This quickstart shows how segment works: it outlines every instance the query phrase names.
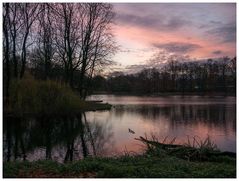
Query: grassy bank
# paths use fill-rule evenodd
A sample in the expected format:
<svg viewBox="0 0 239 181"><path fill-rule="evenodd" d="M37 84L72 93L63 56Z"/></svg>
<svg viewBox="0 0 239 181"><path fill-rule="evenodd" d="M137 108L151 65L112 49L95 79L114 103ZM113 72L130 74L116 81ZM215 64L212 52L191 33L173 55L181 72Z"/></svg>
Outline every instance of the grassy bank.
<svg viewBox="0 0 239 181"><path fill-rule="evenodd" d="M4 102L4 113L8 114L12 114L17 116L21 116L25 114L42 115L66 114L71 114L78 113L84 111L96 110L103 109L110 109L111 106L109 104L105 104L93 102L88 102L80 99L79 95L72 91L71 88L64 84L48 80L46 81L36 80L30 77L24 79L12 81L10 88L10 95L8 103Z"/></svg>
<svg viewBox="0 0 239 181"><path fill-rule="evenodd" d="M59 178L78 177L87 177L110 178L114 177L121 178L147 178L151 177L158 178L236 178L236 160L226 156L222 157L212 158L211 161L203 162L195 162L189 161L165 154L164 152L159 155L148 154L137 156L124 156L117 158L87 158L81 161L63 164L61 164L51 161L23 162L12 162L4 163L3 168L3 177L19 178L24 177L42 178L47 177Z"/></svg>
<svg viewBox="0 0 239 181"><path fill-rule="evenodd" d="M236 157L232 153L226 152L221 152L213 147L209 139L207 139L198 147L191 147L187 145L180 145L164 144L154 140L148 140L141 137L140 140L148 146L145 153L141 155L134 155L134 156L127 154L115 158L109 157L111 158L88 157L83 160L62 164L52 161L20 162L4 162L3 167L3 173L4 177L17 178L25 177L42 178L40 177L66 178L70 177L74 178L78 177L109 178L182 178L236 178Z"/></svg>

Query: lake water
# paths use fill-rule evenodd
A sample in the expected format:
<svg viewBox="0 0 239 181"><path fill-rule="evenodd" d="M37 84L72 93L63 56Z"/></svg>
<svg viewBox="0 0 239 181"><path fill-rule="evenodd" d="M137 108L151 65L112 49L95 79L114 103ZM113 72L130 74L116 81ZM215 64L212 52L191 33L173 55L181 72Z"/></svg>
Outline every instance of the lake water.
<svg viewBox="0 0 239 181"><path fill-rule="evenodd" d="M236 97L230 97L187 96L171 96L157 97L135 96L95 95L88 97L88 100L102 100L113 105L111 111L103 111L87 112L78 116L64 117L44 118L40 117L36 118L32 117L22 119L4 118L3 141L3 147L4 160L21 160L25 159L31 161L41 159L53 159L62 162L70 160L77 160L89 154L91 155L110 156L128 153L133 154L141 153L144 149L143 144L134 139L141 136L149 138L153 135L160 141L164 140L167 144L174 138L176 138L175 144L183 144L187 142L189 137L191 143L194 136L197 141L204 140L209 136L211 140L215 143L220 150L236 152ZM129 129L133 130L134 134L130 133Z"/></svg>

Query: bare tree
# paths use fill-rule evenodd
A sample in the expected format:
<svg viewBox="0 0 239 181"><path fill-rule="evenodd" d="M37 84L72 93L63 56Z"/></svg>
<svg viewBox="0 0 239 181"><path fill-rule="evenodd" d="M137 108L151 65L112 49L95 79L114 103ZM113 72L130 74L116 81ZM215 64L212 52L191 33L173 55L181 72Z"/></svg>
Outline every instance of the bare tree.
<svg viewBox="0 0 239 181"><path fill-rule="evenodd" d="M229 68L229 64L230 58L228 57L222 57L224 58L220 61L219 68L221 72L221 83L222 89L223 91L227 91L226 86L226 73Z"/></svg>
<svg viewBox="0 0 239 181"><path fill-rule="evenodd" d="M233 80L233 84L236 85L236 58L235 56L232 60L231 58L230 65L229 66L231 71Z"/></svg>
<svg viewBox="0 0 239 181"><path fill-rule="evenodd" d="M63 3L59 4L53 4L52 7L53 11L54 9L55 18L54 22L55 34L55 44L57 48L57 54L60 58L65 70L65 81L70 84L72 88L73 86L73 72L76 68L79 65L77 56L76 49L79 44L79 33L78 35L79 27L79 16L77 6L78 8L79 4L67 3Z"/></svg>
<svg viewBox="0 0 239 181"><path fill-rule="evenodd" d="M27 61L31 62L30 66L39 64L43 70L44 79L49 78L49 74L53 63L59 65L63 66L65 73L65 81L73 88L78 87L83 99L86 95L91 84L91 80L95 73L102 70L104 65L112 64L111 57L114 53L116 48L111 29L114 16L113 5L104 3L41 3L9 3L4 5L4 35L4 50L5 54L4 59L8 68L7 75L10 73L10 61L13 60L13 68L15 78L23 78L26 67Z"/></svg>
<svg viewBox="0 0 239 181"><path fill-rule="evenodd" d="M63 3L59 4L55 4L51 5L53 11L55 15L54 26L56 31L55 34L55 44L57 48L57 54L63 64L65 72L65 81L70 84L72 88L74 87L73 82L74 72L79 69L80 73L78 78L79 82L79 90L82 97L85 97L87 91L90 84L90 82L85 80L87 76L89 81L93 75L96 68L110 63L110 55L112 55L114 51L114 47L113 36L110 29L114 15L112 9L112 5L108 4L96 3L84 3L80 4L68 3Z"/></svg>
<svg viewBox="0 0 239 181"><path fill-rule="evenodd" d="M40 12L41 12L38 17L38 25L37 29L38 29L37 48L37 53L39 58L41 62L43 62L44 79L46 79L48 78L50 73L53 56L55 52L53 44L53 33L52 16L50 5L47 3L42 3L44 4L40 4Z"/></svg>
<svg viewBox="0 0 239 181"><path fill-rule="evenodd" d="M21 21L22 17L22 13L20 12L21 4L17 3L10 3L10 22L11 26L10 30L12 49L11 49L13 65L14 65L13 70L14 74L13 74L15 78L18 78L18 57L17 52L18 50L19 36L22 25L23 27L23 22Z"/></svg>
<svg viewBox="0 0 239 181"><path fill-rule="evenodd" d="M170 75L171 77L172 85L171 89L172 87L172 91L174 91L176 89L176 85L177 71L177 66L178 62L177 61L172 59L172 60L169 61L168 66Z"/></svg>
<svg viewBox="0 0 239 181"><path fill-rule="evenodd" d="M31 26L32 28L33 23L36 19L37 18L40 11L38 11L39 4L35 3L25 3L21 5L22 21L23 25L21 29L22 37L21 44L22 42L21 51L21 63L20 78L22 78L24 74L26 65L27 49L27 42L30 32Z"/></svg>
<svg viewBox="0 0 239 181"><path fill-rule="evenodd" d="M9 13L10 9L9 7L9 3L5 3L4 5L3 3L3 26L4 44L4 59L6 63L6 84L5 82L6 88L6 96L8 99L9 95L9 91L10 77L10 43L9 32L10 24L9 20L10 18Z"/></svg>
<svg viewBox="0 0 239 181"><path fill-rule="evenodd" d="M88 73L89 78L91 79L96 67L110 62L108 58L112 55L116 47L114 45L111 30L111 25L113 20L114 14L112 8L113 8L111 4L95 3L88 3L86 4L82 4L81 9L81 44L79 56L80 61L80 68L79 87L81 98L85 98L87 91L88 86L89 88L89 81L87 84L85 81L86 74Z"/></svg>

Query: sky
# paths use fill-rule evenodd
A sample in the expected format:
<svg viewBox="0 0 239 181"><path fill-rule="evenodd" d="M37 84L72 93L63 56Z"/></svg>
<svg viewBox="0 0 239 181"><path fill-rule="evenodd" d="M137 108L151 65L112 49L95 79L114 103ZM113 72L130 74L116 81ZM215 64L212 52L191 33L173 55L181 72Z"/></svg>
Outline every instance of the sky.
<svg viewBox="0 0 239 181"><path fill-rule="evenodd" d="M113 27L113 32L115 36L116 42L119 48L113 59L117 64L114 70L126 70L133 71L144 68L147 66L160 66L172 59L185 60L191 60L195 61L201 59L222 57L223 56L227 56L232 57L236 55L236 3L113 3L115 13L116 11L115 23Z"/></svg>

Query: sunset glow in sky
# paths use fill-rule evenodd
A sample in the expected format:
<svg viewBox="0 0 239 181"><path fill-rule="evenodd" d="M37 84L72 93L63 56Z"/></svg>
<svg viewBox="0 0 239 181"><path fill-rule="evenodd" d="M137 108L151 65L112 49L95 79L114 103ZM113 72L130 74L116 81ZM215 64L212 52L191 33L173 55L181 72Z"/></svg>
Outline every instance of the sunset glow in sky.
<svg viewBox="0 0 239 181"><path fill-rule="evenodd" d="M232 57L236 55L236 3L114 3L114 9L116 12L115 24L113 28L117 43L120 47L120 49L114 58L120 68L128 68L144 66L155 57L160 57L160 63L165 63L171 56L178 57L182 57L188 59L196 59L213 58L225 56Z"/></svg>

